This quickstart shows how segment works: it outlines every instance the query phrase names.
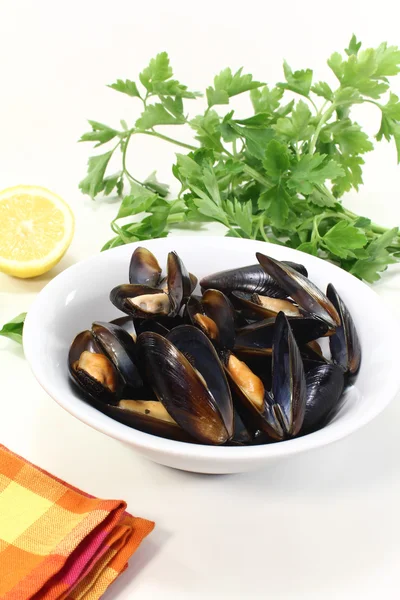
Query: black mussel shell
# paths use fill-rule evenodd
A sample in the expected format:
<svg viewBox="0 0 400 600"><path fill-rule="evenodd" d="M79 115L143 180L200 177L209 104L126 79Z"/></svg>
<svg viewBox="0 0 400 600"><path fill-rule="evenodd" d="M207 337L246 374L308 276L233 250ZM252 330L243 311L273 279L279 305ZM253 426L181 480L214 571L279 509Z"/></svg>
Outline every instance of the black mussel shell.
<svg viewBox="0 0 400 600"><path fill-rule="evenodd" d="M290 300L277 298L272 298L268 297L271 305L268 308L261 303L265 295L244 292L240 291L232 292L232 296L241 307L250 311L254 314L261 317L261 319L272 318L276 317L278 312L282 311L288 316L301 316L297 307Z"/></svg>
<svg viewBox="0 0 400 600"><path fill-rule="evenodd" d="M156 316L167 316L170 312L170 301L168 295L158 289L142 285L132 284L125 284L114 287L110 293L110 300L116 307L127 314L132 317L149 318L153 318ZM145 308L144 306L136 306L129 301L130 298L145 297L155 296L154 295L158 296L153 303Z"/></svg>
<svg viewBox="0 0 400 600"><path fill-rule="evenodd" d="M287 294L264 270L259 264L218 272L207 276L201 279L200 285L203 290L211 288L219 290L227 294L233 291L243 291L243 292L264 294L276 298L286 298ZM298 271L307 276L307 272L304 266L296 263L287 262L287 264Z"/></svg>
<svg viewBox="0 0 400 600"><path fill-rule="evenodd" d="M223 394L229 393L229 387L226 391L223 374L218 378L217 371L219 362L213 347L204 334L197 329L193 327L196 334L202 335L207 342L208 346L207 350L214 355L213 361L207 357L205 362L213 365L206 384L203 374L199 374L186 357L170 340L152 332L144 332L138 338L138 343L142 359L149 379L151 379L154 391L173 419L191 436L202 443L218 445L226 443L233 433L233 410L231 427L228 431L216 400L208 388L208 384L213 380L214 388ZM229 401L218 396L218 401L227 407Z"/></svg>
<svg viewBox="0 0 400 600"><path fill-rule="evenodd" d="M100 345L94 337L91 331L87 330L78 334L74 339L70 347L68 357L68 364L69 372L74 381L89 399L94 400L100 404L116 404L123 384L120 377L119 373L111 361L105 355ZM87 372L78 366L78 362L83 352L85 351L103 356L107 368L111 376L115 383L115 390L113 391L93 377Z"/></svg>
<svg viewBox="0 0 400 600"><path fill-rule="evenodd" d="M150 251L143 247L137 247L132 255L129 268L129 280L131 284L145 285L151 287L157 287L161 276L161 268L156 258Z"/></svg>
<svg viewBox="0 0 400 600"><path fill-rule="evenodd" d="M137 325L137 334L138 336L142 333L146 331L151 331L160 335L166 337L170 330L157 320L153 319L142 319Z"/></svg>
<svg viewBox="0 0 400 600"><path fill-rule="evenodd" d="M229 386L224 371L223 367L213 346L205 334L195 327L188 325L183 325L173 329L168 335L168 340L188 359L190 363L200 374L206 383L207 388L215 400L217 407L220 413L230 437L233 432L233 405Z"/></svg>
<svg viewBox="0 0 400 600"><path fill-rule="evenodd" d="M204 292L201 302L206 315L215 322L218 330L218 345L220 349L232 349L235 342L235 319L234 310L228 298L223 293L218 290L209 289Z"/></svg>
<svg viewBox="0 0 400 600"><path fill-rule="evenodd" d="M122 316L124 317L119 317L109 322L113 324L114 324L123 329L129 334L131 335L134 340L136 340L136 331L133 318L129 316Z"/></svg>
<svg viewBox="0 0 400 600"><path fill-rule="evenodd" d="M174 316L178 315L183 303L185 303L190 296L192 289L192 281L188 272L184 264L176 252L171 252L168 254L167 267L168 276L167 277L168 293L170 300L171 307L169 315Z"/></svg>
<svg viewBox="0 0 400 600"><path fill-rule="evenodd" d="M251 433L245 425L238 412L234 409L234 432L232 437L227 443L227 445L232 446L240 446L251 445L255 435Z"/></svg>
<svg viewBox="0 0 400 600"><path fill-rule="evenodd" d="M355 325L351 315L343 301L332 284L328 284L327 295L339 313L341 320L341 325L336 328L335 334L330 337L330 348L333 362L341 367L346 374L348 383L353 383L358 375L361 363L361 346Z"/></svg>
<svg viewBox="0 0 400 600"><path fill-rule="evenodd" d="M257 258L267 274L271 276L300 307L310 314L325 321L331 329L340 325L340 317L336 309L332 303L321 291L317 286L304 276L284 263L267 256L260 253L256 253Z"/></svg>
<svg viewBox="0 0 400 600"><path fill-rule="evenodd" d="M238 330L236 334L235 351L250 351L257 352L272 348L274 338L276 321L273 317L252 324ZM324 336L328 331L328 325L322 320L310 317L289 317L288 320L297 343L301 345Z"/></svg>
<svg viewBox="0 0 400 600"><path fill-rule="evenodd" d="M310 433L324 426L336 412L338 410L344 387L344 378L343 371L339 366L332 364L321 364L316 366L306 374L307 397L305 415L301 432L303 434Z"/></svg>
<svg viewBox="0 0 400 600"><path fill-rule="evenodd" d="M101 322L94 322L92 325L92 331L96 339L102 348L104 352L113 363L121 375L128 389L126 391L131 390L135 390L143 387L143 380L138 369L135 343L131 335L126 331L117 325L111 323Z"/></svg>
<svg viewBox="0 0 400 600"><path fill-rule="evenodd" d="M277 315L273 347L272 380L272 392L275 414L282 427L285 437L293 437L298 434L303 423L306 403L306 386L304 369L300 353L287 317L281 312Z"/></svg>

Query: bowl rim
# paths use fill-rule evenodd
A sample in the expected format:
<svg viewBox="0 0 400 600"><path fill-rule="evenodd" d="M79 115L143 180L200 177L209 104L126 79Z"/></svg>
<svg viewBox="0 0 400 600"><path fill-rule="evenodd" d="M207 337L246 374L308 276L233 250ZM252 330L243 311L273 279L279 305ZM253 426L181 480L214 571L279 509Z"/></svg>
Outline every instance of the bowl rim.
<svg viewBox="0 0 400 600"><path fill-rule="evenodd" d="M393 399L400 388L400 369L393 369L379 402L375 402L369 409L344 422L339 419L320 430L311 434L277 443L252 446L215 446L190 443L167 439L143 432L118 422L97 410L86 402L64 392L58 393L56 385L46 380L45 373L41 366L39 353L35 351L34 343L37 338L37 328L41 324L37 318L43 304L62 283L66 281L83 267L102 260L110 253L123 255L138 246L157 246L160 242L165 243L166 238L156 238L143 242L137 242L117 247L81 260L67 268L55 277L39 292L28 311L24 325L23 346L25 356L36 379L49 396L69 413L87 425L113 438L143 450L168 453L168 455L193 460L214 459L222 463L228 463L232 461L247 462L258 459L291 455L337 442L366 425L385 409ZM220 236L173 236L167 239L176 241L180 244L191 243L211 244L218 243L225 245L243 243L255 245L267 244L256 240L239 239ZM325 260L294 249L279 247L283 253L298 261L320 266ZM330 268L340 271L342 277L357 281L357 285L363 286L372 301L381 304L385 301L370 287L336 265L329 263ZM400 332L399 324L390 307L384 304L384 320L391 321L391 338L394 329ZM273 256L275 246L271 244L272 252Z"/></svg>

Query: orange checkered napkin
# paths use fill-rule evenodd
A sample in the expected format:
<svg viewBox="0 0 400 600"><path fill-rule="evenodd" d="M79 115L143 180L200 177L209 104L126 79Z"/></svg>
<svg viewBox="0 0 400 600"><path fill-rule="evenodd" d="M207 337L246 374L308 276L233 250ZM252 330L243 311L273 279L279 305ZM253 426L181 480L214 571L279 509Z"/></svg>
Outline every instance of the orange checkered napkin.
<svg viewBox="0 0 400 600"><path fill-rule="evenodd" d="M125 502L98 499L75 488L35 466L0 445L0 600L96 600L102 596L108 587L127 567L127 562L143 540L154 529L154 523L127 513Z"/></svg>

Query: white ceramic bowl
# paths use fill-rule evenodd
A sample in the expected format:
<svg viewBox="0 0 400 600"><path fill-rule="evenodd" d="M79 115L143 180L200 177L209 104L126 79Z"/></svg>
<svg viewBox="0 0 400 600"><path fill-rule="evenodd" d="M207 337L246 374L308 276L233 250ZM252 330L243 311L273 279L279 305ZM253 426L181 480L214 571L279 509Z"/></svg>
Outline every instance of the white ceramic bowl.
<svg viewBox="0 0 400 600"><path fill-rule="evenodd" d="M176 250L190 271L200 277L221 270L256 263L255 252L260 251L282 260L292 260L305 264L313 281L325 291L327 283L332 282L352 313L361 341L363 353L362 366L356 384L348 390L346 402L333 421L317 432L300 438L273 444L248 447L217 447L183 443L150 435L121 424L96 410L80 398L68 381L67 356L69 346L76 333L91 326L92 321L109 320L122 315L109 301L109 291L116 285L127 282L129 261L136 244L115 248L83 261L67 269L50 282L36 298L27 316L24 332L24 350L36 378L49 395L70 413L88 425L134 447L139 453L156 462L175 468L204 473L231 473L248 471L262 467L271 459L298 453L331 443L355 431L378 415L395 395L400 386L397 345L399 337L398 324L375 292L348 273L329 263L309 255L283 247L255 241L218 237L193 236L156 239L142 244L151 250L164 268L168 251Z"/></svg>

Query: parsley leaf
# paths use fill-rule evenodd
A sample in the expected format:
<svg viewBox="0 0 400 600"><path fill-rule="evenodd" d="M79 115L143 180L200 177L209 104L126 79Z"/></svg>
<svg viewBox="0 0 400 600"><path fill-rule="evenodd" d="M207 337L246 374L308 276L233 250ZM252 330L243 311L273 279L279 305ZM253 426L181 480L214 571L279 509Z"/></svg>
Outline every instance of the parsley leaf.
<svg viewBox="0 0 400 600"><path fill-rule="evenodd" d="M137 87L136 83L128 79L126 80L117 79L115 83L107 85L111 88L122 93L124 93L132 97L136 97L141 98L139 91Z"/></svg>
<svg viewBox="0 0 400 600"><path fill-rule="evenodd" d="M23 327L25 319L27 312L22 313L4 325L0 330L0 335L8 338L18 343L22 344Z"/></svg>
<svg viewBox="0 0 400 600"><path fill-rule="evenodd" d="M322 238L323 244L334 254L342 258L353 256L352 249L361 248L367 243L367 237L357 228L345 221L341 220L329 230Z"/></svg>
<svg viewBox="0 0 400 600"><path fill-rule="evenodd" d="M313 73L312 69L300 70L293 72L290 67L285 60L283 66L286 82L277 84L282 88L287 89L300 94L304 96L308 96L311 86Z"/></svg>
<svg viewBox="0 0 400 600"><path fill-rule="evenodd" d="M313 155L303 155L293 169L288 184L290 188L294 189L303 194L311 194L315 185L323 184L328 179L334 179L339 176L343 175L344 171L334 159L327 159L327 156L316 153Z"/></svg>

